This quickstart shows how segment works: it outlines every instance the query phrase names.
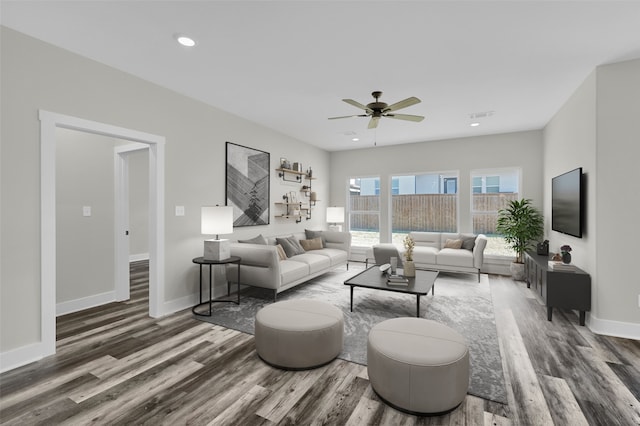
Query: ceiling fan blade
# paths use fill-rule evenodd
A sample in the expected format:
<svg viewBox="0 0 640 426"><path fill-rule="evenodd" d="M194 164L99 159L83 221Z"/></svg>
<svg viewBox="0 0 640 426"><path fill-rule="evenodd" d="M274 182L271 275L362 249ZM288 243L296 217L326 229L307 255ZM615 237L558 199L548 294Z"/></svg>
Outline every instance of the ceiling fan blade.
<svg viewBox="0 0 640 426"><path fill-rule="evenodd" d="M350 99L341 99L345 102L351 105L366 111L372 111L371 109L364 105L354 100Z"/></svg>
<svg viewBox="0 0 640 426"><path fill-rule="evenodd" d="M377 127L378 125L379 117L372 117L368 125L368 129L372 129Z"/></svg>
<svg viewBox="0 0 640 426"><path fill-rule="evenodd" d="M404 120L416 122L421 122L424 118L424 116L411 115L405 114L384 114L384 118L385 117L396 119Z"/></svg>
<svg viewBox="0 0 640 426"><path fill-rule="evenodd" d="M367 117L366 113L361 115L353 115L345 116L331 117L327 118L330 120L339 119L347 118L358 117Z"/></svg>
<svg viewBox="0 0 640 426"><path fill-rule="evenodd" d="M411 97L406 99L390 105L383 110L383 112L386 112L393 111L408 107L417 104L421 102L421 100L415 97Z"/></svg>

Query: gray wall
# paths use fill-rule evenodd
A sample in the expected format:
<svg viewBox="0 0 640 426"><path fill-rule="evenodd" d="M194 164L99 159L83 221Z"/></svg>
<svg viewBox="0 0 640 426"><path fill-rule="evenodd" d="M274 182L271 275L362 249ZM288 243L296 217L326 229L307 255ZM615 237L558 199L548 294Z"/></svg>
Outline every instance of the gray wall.
<svg viewBox="0 0 640 426"><path fill-rule="evenodd" d="M190 259L202 255L204 237L200 233L200 206L225 203L225 141L271 152L271 204L285 192L300 186L281 183L274 171L282 156L312 166L316 177L314 188L320 200L327 200L330 155L325 151L140 79L3 27L0 42L2 74L1 221L0 352L32 345L40 341L40 129L37 111L41 109L159 135L166 137L165 228L165 305L177 301L177 305L190 301L197 292L197 270ZM270 235L299 231L307 227L324 228L324 203L320 202L311 220L300 224L272 218L269 226L237 228L231 238L250 238L259 233ZM185 206L186 216L174 216L175 205Z"/></svg>
<svg viewBox="0 0 640 426"><path fill-rule="evenodd" d="M398 174L458 171L459 215L459 232L472 232L471 203L471 189L470 172L475 169L489 169L511 167L521 168L522 174L520 192L523 197L531 198L536 206L542 210L542 170L540 166L542 159L542 131L529 131L523 132L455 139L336 152L331 153L331 205L346 206L348 191L348 177L353 176L358 177L381 176L381 206L389 206L388 191L392 176ZM381 213L381 239L389 232L389 212L383 209Z"/></svg>
<svg viewBox="0 0 640 426"><path fill-rule="evenodd" d="M572 262L590 273L592 278L592 308L587 323L594 331L638 338L640 334L640 280L633 266L637 256L637 243L640 239L640 229L636 226L640 213L640 188L636 174L640 150L640 131L636 125L640 114L640 59L598 67L576 91L544 129L545 161L545 205L546 227L552 251L558 251L561 245L568 244L572 246ZM551 199L551 177L581 166L586 176L586 222L582 239L550 231Z"/></svg>

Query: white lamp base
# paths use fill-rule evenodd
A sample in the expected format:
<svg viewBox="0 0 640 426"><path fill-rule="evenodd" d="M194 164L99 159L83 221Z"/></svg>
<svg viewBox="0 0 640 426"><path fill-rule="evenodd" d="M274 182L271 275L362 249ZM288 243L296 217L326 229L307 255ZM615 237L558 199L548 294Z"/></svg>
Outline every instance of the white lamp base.
<svg viewBox="0 0 640 426"><path fill-rule="evenodd" d="M328 228L331 232L332 231L342 232L342 225L329 225Z"/></svg>
<svg viewBox="0 0 640 426"><path fill-rule="evenodd" d="M231 256L230 251L230 244L228 239L221 239L219 240L212 239L204 241L204 256L203 256L205 260L220 260L227 259Z"/></svg>

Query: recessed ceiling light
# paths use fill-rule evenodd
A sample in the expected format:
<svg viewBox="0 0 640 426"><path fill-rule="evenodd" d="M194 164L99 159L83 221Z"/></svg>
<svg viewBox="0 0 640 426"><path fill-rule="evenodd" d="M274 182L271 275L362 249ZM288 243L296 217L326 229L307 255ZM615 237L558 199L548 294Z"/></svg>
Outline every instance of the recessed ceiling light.
<svg viewBox="0 0 640 426"><path fill-rule="evenodd" d="M358 141L359 141L359 138L355 137L351 139L353 140L351 141L355 141L353 142Z"/></svg>
<svg viewBox="0 0 640 426"><path fill-rule="evenodd" d="M472 123L469 125L472 127L476 127L480 125L480 123L476 122Z"/></svg>
<svg viewBox="0 0 640 426"><path fill-rule="evenodd" d="M191 38L185 35L181 34L175 34L174 36L177 41L183 46L188 47L192 47L196 45L196 41Z"/></svg>

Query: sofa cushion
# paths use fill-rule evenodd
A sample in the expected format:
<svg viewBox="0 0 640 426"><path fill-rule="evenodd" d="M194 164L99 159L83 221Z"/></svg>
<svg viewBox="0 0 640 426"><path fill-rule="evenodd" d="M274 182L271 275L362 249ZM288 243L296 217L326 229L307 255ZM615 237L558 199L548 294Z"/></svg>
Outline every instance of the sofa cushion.
<svg viewBox="0 0 640 426"><path fill-rule="evenodd" d="M416 232L414 231L409 234L415 242L416 249L418 247L432 247L436 249L441 249L441 233L437 232Z"/></svg>
<svg viewBox="0 0 640 426"><path fill-rule="evenodd" d="M283 245L278 244L277 246L276 244L277 253L278 251L279 260L287 260L288 258L282 246Z"/></svg>
<svg viewBox="0 0 640 426"><path fill-rule="evenodd" d="M335 265L347 262L348 258L347 252L345 250L329 248L325 248L313 251L313 254L323 255L329 258L331 265Z"/></svg>
<svg viewBox="0 0 640 426"><path fill-rule="evenodd" d="M445 244L448 239L455 240L460 239L462 238L460 234L458 233L448 233L444 232L439 235L441 236L440 249L445 248Z"/></svg>
<svg viewBox="0 0 640 426"><path fill-rule="evenodd" d="M289 236L291 237L276 238L276 242L282 246L287 256L290 258L296 255L305 253L305 251L298 241L294 236Z"/></svg>
<svg viewBox="0 0 640 426"><path fill-rule="evenodd" d="M288 259L289 260L280 261L280 266L281 284L284 285L302 278L310 274L309 265L303 262L299 262L294 260Z"/></svg>
<svg viewBox="0 0 640 426"><path fill-rule="evenodd" d="M309 273L313 274L314 273L321 271L330 267L331 263L330 259L326 256L315 254L313 252L309 253L306 253L294 256L290 260L297 262L305 263L309 268Z"/></svg>
<svg viewBox="0 0 640 426"><path fill-rule="evenodd" d="M444 248L439 253L437 257L437 264L441 265L452 266L474 267L473 259L473 255L471 251L458 249Z"/></svg>
<svg viewBox="0 0 640 426"><path fill-rule="evenodd" d="M445 242L443 249L445 248L454 249L460 249L462 248L463 240L461 239L447 239Z"/></svg>
<svg viewBox="0 0 640 426"><path fill-rule="evenodd" d="M267 241L263 235L259 233L259 235L251 239L243 240L238 240L239 243L249 243L254 244L267 245Z"/></svg>
<svg viewBox="0 0 640 426"><path fill-rule="evenodd" d="M477 236L472 234L463 234L461 235L462 241L462 249L471 250L473 250Z"/></svg>
<svg viewBox="0 0 640 426"><path fill-rule="evenodd" d="M305 251L318 250L323 248L323 245L322 240L319 236L315 238L306 240L300 240L300 243L302 247L303 247Z"/></svg>
<svg viewBox="0 0 640 426"><path fill-rule="evenodd" d="M436 264L436 258L440 251L438 248L425 246L415 246L413 253L413 259L414 263L419 264Z"/></svg>
<svg viewBox="0 0 640 426"><path fill-rule="evenodd" d="M319 231L309 230L305 229L306 240L307 239L311 240L309 239L321 238L322 242L322 247L325 247L326 239L326 238L323 231Z"/></svg>

